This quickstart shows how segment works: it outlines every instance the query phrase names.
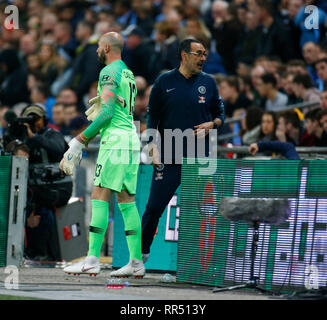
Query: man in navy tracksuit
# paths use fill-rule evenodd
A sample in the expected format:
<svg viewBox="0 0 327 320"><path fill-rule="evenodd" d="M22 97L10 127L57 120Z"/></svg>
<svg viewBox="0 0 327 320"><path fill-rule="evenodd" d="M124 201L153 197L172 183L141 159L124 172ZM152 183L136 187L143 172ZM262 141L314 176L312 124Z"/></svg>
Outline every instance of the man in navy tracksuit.
<svg viewBox="0 0 327 320"><path fill-rule="evenodd" d="M184 138L180 150L175 149L176 140L172 139L172 147L168 148L165 146L164 135L169 130L179 129L183 132L188 129L195 136L204 136L205 153L208 157L209 147L209 138L208 134L210 129L216 129L223 125L225 114L222 100L219 95L215 80L210 76L202 72L202 68L207 56L205 48L202 43L194 39L186 39L181 42L179 52L181 62L179 68L160 75L155 82L150 95L147 119L147 129L157 129L160 134L160 140L149 140L149 147L153 152L153 161L154 169L150 193L145 212L142 218L142 254L144 262L148 259L151 245L158 225L159 219L181 182L181 167L182 157L189 155L190 143ZM201 156L197 149L197 143L195 143L194 156Z"/></svg>

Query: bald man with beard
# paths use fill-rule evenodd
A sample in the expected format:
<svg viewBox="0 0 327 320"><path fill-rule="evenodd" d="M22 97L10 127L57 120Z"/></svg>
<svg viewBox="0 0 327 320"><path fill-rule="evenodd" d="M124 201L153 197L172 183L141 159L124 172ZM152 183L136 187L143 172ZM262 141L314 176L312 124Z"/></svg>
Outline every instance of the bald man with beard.
<svg viewBox="0 0 327 320"><path fill-rule="evenodd" d="M141 251L141 226L140 217L135 202L135 197L140 154L140 143L133 120L134 105L137 91L134 75L121 59L121 52L123 48L123 41L121 35L115 32L110 32L105 34L99 39L97 52L100 62L106 65L100 72L97 91L96 103L100 108L90 108L87 113L88 119L94 122L69 143L70 148L65 154L61 162L60 167L66 174L71 175L76 164L80 161L83 149L99 132L101 136L99 153L95 170L94 187L92 194L92 217L89 230L89 250L86 259L65 268L64 272L71 274L96 274L100 272L99 258L102 244L108 223L109 213L109 200L112 193L116 193L118 204L124 221L126 238L130 255L129 264L111 273L111 277L143 277L145 273Z"/></svg>

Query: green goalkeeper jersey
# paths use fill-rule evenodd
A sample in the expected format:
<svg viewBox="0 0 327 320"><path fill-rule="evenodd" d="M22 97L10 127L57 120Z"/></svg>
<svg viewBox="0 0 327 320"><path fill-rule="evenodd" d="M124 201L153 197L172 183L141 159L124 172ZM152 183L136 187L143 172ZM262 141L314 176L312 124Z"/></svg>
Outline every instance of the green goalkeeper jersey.
<svg viewBox="0 0 327 320"><path fill-rule="evenodd" d="M101 97L101 111L87 129L83 133L87 139L90 139L99 133L101 134L100 148L111 149L119 149L140 150L140 143L133 120L133 115L135 99L137 92L134 76L132 72L122 60L116 60L102 69L100 73L97 91L97 95Z"/></svg>

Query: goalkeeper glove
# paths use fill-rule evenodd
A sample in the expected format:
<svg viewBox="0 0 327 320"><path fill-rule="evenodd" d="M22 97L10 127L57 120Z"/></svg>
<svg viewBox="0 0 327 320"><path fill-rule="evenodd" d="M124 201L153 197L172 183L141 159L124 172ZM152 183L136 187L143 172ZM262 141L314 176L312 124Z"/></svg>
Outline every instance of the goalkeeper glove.
<svg viewBox="0 0 327 320"><path fill-rule="evenodd" d="M97 96L89 100L89 103L91 106L85 113L86 116L89 121L94 121L94 120L100 112L101 110L101 97L99 96ZM117 95L117 102L123 107L127 106L126 105L125 99Z"/></svg>
<svg viewBox="0 0 327 320"><path fill-rule="evenodd" d="M65 153L60 163L60 169L67 175L71 175L73 174L76 163L79 163L82 157L82 150L85 146L84 144L80 142L75 138L73 138L69 143L69 148Z"/></svg>
<svg viewBox="0 0 327 320"><path fill-rule="evenodd" d="M97 96L89 100L89 103L91 106L85 113L89 121L94 121L94 120L99 113L100 113L101 109L101 97L99 96Z"/></svg>

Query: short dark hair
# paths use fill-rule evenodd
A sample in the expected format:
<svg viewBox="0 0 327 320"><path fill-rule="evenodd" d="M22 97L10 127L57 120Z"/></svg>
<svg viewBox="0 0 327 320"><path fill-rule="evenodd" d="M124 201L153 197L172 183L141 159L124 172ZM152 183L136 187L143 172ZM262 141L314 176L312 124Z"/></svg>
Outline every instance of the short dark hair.
<svg viewBox="0 0 327 320"><path fill-rule="evenodd" d="M221 81L222 82L226 82L230 87L234 87L239 93L240 87L240 86L238 78L235 76L228 76Z"/></svg>
<svg viewBox="0 0 327 320"><path fill-rule="evenodd" d="M323 116L327 115L327 110L320 110L317 116L318 120L320 121Z"/></svg>
<svg viewBox="0 0 327 320"><path fill-rule="evenodd" d="M325 58L318 59L317 62L316 60L314 64L315 66L316 67L318 63L326 63L327 65L327 57L323 57Z"/></svg>
<svg viewBox="0 0 327 320"><path fill-rule="evenodd" d="M275 14L275 10L274 1L272 0L255 0L256 5L260 7L261 8L265 9L271 16L274 16Z"/></svg>
<svg viewBox="0 0 327 320"><path fill-rule="evenodd" d="M273 87L276 87L277 83L277 81L275 77L272 73L266 73L264 74L263 74L261 78L264 83L267 84L269 83L273 85Z"/></svg>
<svg viewBox="0 0 327 320"><path fill-rule="evenodd" d="M43 83L38 83L35 87L39 93L43 94L45 97L49 97L50 95L50 90L48 85Z"/></svg>
<svg viewBox="0 0 327 320"><path fill-rule="evenodd" d="M203 45L204 46L203 42L202 42L199 40L192 38L189 38L182 40L179 45L179 57L181 61L181 55L182 51L189 53L191 50L191 43L198 43Z"/></svg>
<svg viewBox="0 0 327 320"><path fill-rule="evenodd" d="M94 30L94 26L93 24L86 20L82 20L78 22L78 25L82 25L85 28L89 29L90 33L92 34Z"/></svg>
<svg viewBox="0 0 327 320"><path fill-rule="evenodd" d="M252 106L248 108L247 107L245 120L246 124L247 130L251 130L257 126L260 125L263 112L263 109L257 106Z"/></svg>
<svg viewBox="0 0 327 320"><path fill-rule="evenodd" d="M298 115L296 111L292 110L285 110L287 111L283 111L278 114L278 118L282 117L285 119L285 123L287 124L290 123L296 128L300 128L301 124L301 122Z"/></svg>
<svg viewBox="0 0 327 320"><path fill-rule="evenodd" d="M304 61L299 59L291 59L293 60L289 60L287 63L287 66L299 66L305 68L306 68L306 65Z"/></svg>
<svg viewBox="0 0 327 320"><path fill-rule="evenodd" d="M316 109L308 111L305 115L305 119L310 119L312 121L319 120L318 117L321 110L322 109Z"/></svg>
<svg viewBox="0 0 327 320"><path fill-rule="evenodd" d="M308 89L312 87L313 87L313 85L311 77L307 74L296 74L294 77L293 82L299 84L303 84L304 88Z"/></svg>
<svg viewBox="0 0 327 320"><path fill-rule="evenodd" d="M7 144L6 148L6 152L10 153L14 155L16 155L19 150L21 150L29 154L30 150L28 146L20 140L16 139L17 140L13 140Z"/></svg>

